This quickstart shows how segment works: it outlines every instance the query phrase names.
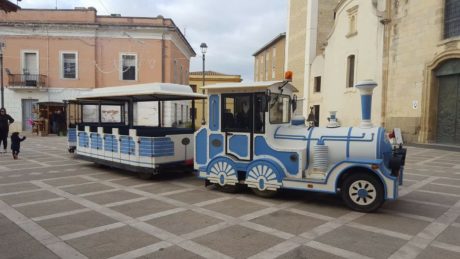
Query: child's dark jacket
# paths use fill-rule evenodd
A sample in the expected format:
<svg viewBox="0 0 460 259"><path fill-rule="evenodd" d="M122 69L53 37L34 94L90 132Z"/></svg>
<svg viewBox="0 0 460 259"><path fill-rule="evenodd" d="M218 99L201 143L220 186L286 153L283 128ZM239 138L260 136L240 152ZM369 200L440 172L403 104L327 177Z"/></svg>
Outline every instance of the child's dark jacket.
<svg viewBox="0 0 460 259"><path fill-rule="evenodd" d="M11 149L17 151L21 150L20 149L20 142L24 141L26 138L25 136L21 138L20 136L19 138L19 134L15 133L14 132L11 136Z"/></svg>

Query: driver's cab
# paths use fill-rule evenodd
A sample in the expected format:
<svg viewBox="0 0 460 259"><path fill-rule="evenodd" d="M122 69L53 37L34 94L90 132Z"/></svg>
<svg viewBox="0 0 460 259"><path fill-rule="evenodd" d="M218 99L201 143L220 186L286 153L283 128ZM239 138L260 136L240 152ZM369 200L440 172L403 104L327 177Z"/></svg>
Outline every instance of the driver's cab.
<svg viewBox="0 0 460 259"><path fill-rule="evenodd" d="M259 147L255 139L259 136L267 140L272 139L276 131L279 127L290 123L292 115L296 108L296 97L293 93L298 91L287 81L271 81L267 82L239 83L230 83L211 85L204 87L208 94L208 119L205 125L196 132L195 166L198 170L217 157L225 157L244 165L253 161Z"/></svg>

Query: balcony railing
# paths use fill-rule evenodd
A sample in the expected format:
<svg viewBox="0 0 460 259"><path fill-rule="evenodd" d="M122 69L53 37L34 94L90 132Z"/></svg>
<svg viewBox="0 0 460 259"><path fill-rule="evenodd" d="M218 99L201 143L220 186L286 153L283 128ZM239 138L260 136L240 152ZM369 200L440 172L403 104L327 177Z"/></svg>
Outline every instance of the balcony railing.
<svg viewBox="0 0 460 259"><path fill-rule="evenodd" d="M42 88L46 87L46 81L47 77L46 75L34 74L8 74L8 87L13 88Z"/></svg>

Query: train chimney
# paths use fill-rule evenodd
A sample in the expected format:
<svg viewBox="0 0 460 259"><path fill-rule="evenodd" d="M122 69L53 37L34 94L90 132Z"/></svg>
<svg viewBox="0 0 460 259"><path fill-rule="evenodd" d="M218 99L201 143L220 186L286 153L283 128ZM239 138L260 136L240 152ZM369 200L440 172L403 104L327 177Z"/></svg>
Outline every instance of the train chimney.
<svg viewBox="0 0 460 259"><path fill-rule="evenodd" d="M360 90L361 100L362 115L362 119L360 127L363 128L372 128L373 126L371 120L372 95L373 93L374 88L377 87L377 83L375 81L371 80L365 80L358 82L355 86L356 88Z"/></svg>

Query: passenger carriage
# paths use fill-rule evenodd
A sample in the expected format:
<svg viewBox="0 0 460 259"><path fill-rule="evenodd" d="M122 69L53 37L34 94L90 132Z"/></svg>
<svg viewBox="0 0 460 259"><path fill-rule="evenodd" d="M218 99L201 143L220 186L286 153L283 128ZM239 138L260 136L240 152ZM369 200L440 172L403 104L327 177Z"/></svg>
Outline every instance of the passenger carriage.
<svg viewBox="0 0 460 259"><path fill-rule="evenodd" d="M305 118L292 115L297 105L294 86L287 81L275 81L271 82L237 83L219 84L206 86L209 100L209 117L208 124L199 129L195 134L195 166L200 178L206 179L207 184L212 183L221 188L230 189L240 185L248 185L257 195L270 196L280 189L291 189L339 194L350 208L360 211L373 211L380 207L385 200L392 200L398 198L398 185L402 184L404 162L406 150L402 148L392 148L383 128L371 126L370 111L372 96L372 89L377 85L371 81L359 82L356 86L361 92L363 121L359 127L339 127L333 116L328 127L313 127L305 124Z"/></svg>
<svg viewBox="0 0 460 259"><path fill-rule="evenodd" d="M159 172L162 168L182 166L189 167L192 171L195 121L195 100L206 98L201 94L194 93L190 86L173 84L157 83L100 88L89 91L78 98L67 102L67 113L69 124L68 134L69 152L75 152L79 158L97 163L138 172L146 178Z"/></svg>

